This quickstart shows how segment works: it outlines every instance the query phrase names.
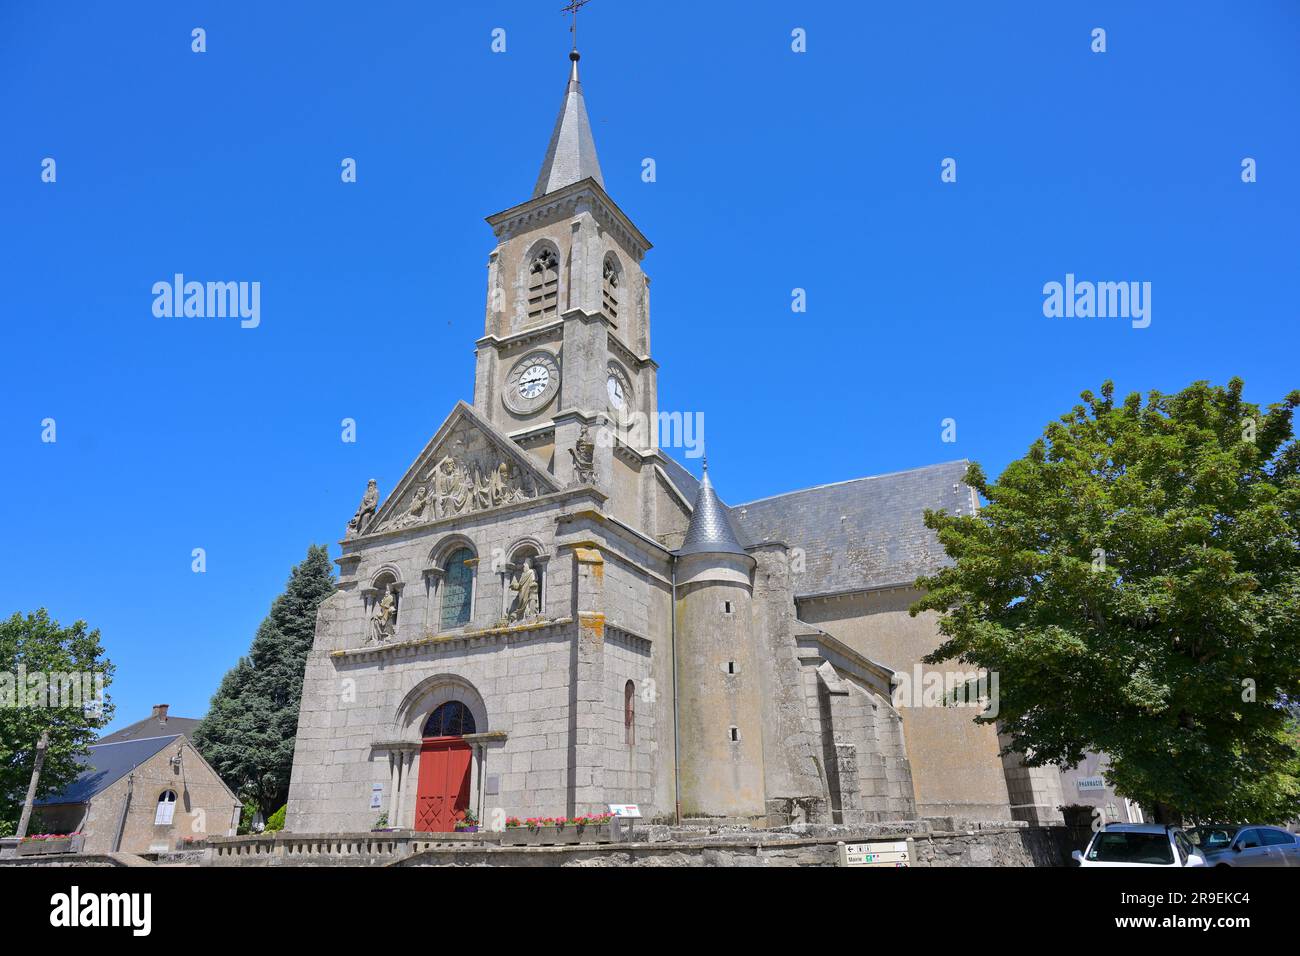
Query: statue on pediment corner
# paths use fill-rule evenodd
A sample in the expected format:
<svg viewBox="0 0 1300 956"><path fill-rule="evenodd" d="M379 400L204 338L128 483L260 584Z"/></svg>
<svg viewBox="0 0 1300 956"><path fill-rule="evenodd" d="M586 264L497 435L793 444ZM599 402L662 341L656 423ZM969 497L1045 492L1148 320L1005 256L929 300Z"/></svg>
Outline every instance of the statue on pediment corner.
<svg viewBox="0 0 1300 956"><path fill-rule="evenodd" d="M376 479L370 479L362 499L353 517L349 520L345 537L352 538L364 533L368 524L375 516L379 499Z"/></svg>

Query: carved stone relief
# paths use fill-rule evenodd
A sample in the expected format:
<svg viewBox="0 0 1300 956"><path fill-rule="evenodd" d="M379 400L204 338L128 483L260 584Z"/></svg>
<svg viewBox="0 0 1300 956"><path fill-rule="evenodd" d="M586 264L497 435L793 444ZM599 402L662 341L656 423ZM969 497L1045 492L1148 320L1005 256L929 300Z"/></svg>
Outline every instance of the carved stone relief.
<svg viewBox="0 0 1300 956"><path fill-rule="evenodd" d="M589 436L589 427L583 423L574 448L569 448L573 463L576 481L580 484L592 484L595 480L594 451L595 447Z"/></svg>
<svg viewBox="0 0 1300 956"><path fill-rule="evenodd" d="M452 453L442 455L432 466L417 474L418 484L406 492L406 497L381 524L380 530L402 529L437 520L495 508L536 497L541 492L532 477L525 469L503 458L500 450L480 440L477 449L463 436L452 442Z"/></svg>

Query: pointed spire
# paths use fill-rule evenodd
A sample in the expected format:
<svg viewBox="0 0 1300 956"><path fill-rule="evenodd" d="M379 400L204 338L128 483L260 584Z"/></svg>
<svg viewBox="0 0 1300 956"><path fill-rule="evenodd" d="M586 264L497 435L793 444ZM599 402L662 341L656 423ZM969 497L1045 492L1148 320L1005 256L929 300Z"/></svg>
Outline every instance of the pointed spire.
<svg viewBox="0 0 1300 956"><path fill-rule="evenodd" d="M579 52L575 49L570 54L572 67L563 102L532 197L537 198L589 177L604 186L578 73Z"/></svg>
<svg viewBox="0 0 1300 956"><path fill-rule="evenodd" d="M717 496L709 477L705 458L703 473L690 522L678 554L717 553L746 554L745 549L740 544L728 518L727 510Z"/></svg>

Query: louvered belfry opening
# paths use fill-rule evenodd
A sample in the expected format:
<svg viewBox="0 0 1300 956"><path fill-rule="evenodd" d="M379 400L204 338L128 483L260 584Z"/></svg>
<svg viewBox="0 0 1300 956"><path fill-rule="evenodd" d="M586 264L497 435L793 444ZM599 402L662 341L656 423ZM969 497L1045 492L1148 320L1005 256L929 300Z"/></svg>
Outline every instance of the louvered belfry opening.
<svg viewBox="0 0 1300 956"><path fill-rule="evenodd" d="M604 310L611 319L617 319L618 315L619 270L612 257L607 257L604 262L603 277L603 293L602 297Z"/></svg>
<svg viewBox="0 0 1300 956"><path fill-rule="evenodd" d="M529 272L528 305L528 316L531 321L552 317L558 314L559 266L557 258L553 250L546 248L537 254L532 261Z"/></svg>

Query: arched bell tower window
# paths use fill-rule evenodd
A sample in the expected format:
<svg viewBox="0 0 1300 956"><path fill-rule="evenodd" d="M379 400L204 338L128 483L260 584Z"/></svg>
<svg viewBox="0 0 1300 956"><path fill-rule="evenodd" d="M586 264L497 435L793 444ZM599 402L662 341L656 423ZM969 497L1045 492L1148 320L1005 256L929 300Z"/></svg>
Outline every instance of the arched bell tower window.
<svg viewBox="0 0 1300 956"><path fill-rule="evenodd" d="M452 552L446 559L443 567L444 577L442 585L441 629L461 627L469 623L472 611L475 557L471 549L463 547Z"/></svg>
<svg viewBox="0 0 1300 956"><path fill-rule="evenodd" d="M459 700L452 700L439 705L431 714L424 727L422 737L427 738L454 737L462 737L476 732L475 721L469 708Z"/></svg>
<svg viewBox="0 0 1300 956"><path fill-rule="evenodd" d="M618 310L621 278L619 266L615 257L611 254L605 257L603 269L602 296L602 302L604 310L611 319L618 319Z"/></svg>
<svg viewBox="0 0 1300 956"><path fill-rule="evenodd" d="M552 317L558 314L559 271L559 261L553 249L546 247L537 253L530 264L528 278L528 320L537 320Z"/></svg>

